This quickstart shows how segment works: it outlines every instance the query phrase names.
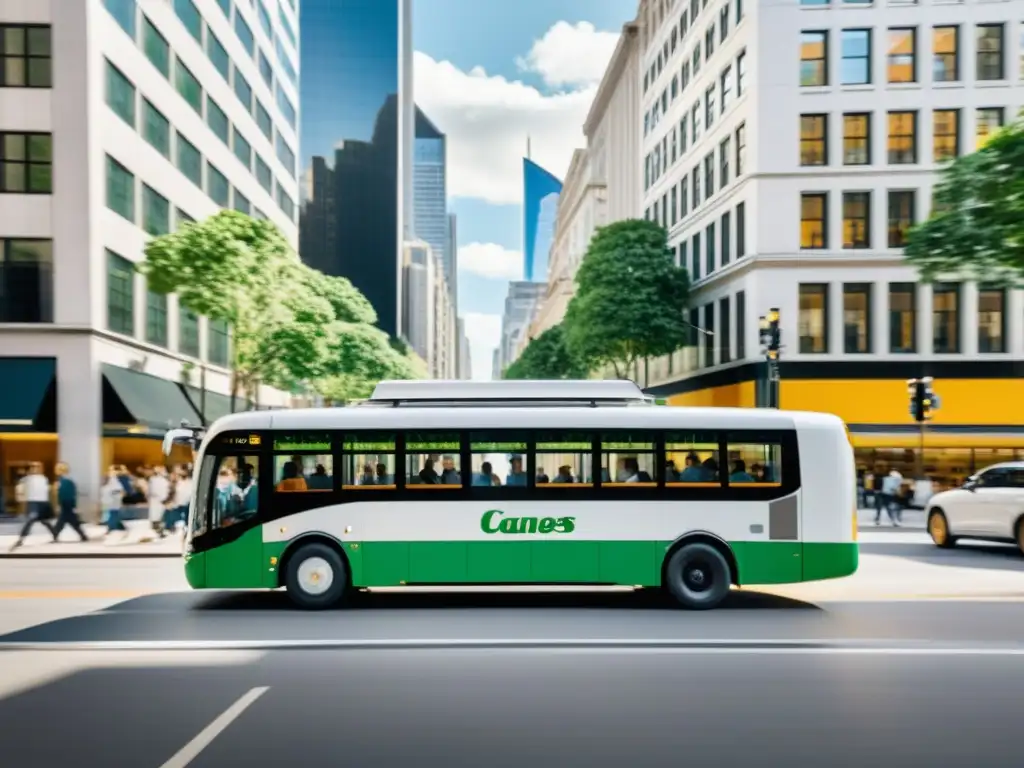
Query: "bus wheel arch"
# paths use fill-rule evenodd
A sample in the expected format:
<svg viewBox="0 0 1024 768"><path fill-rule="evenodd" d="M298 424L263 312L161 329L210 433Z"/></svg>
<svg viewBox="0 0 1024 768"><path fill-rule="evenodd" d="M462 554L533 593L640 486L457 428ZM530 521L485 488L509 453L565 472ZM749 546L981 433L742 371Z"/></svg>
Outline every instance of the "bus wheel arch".
<svg viewBox="0 0 1024 768"><path fill-rule="evenodd" d="M289 577L292 573L295 558L302 553L303 560L308 555L316 556L340 569L341 582L339 599L332 602L337 602L350 591L352 579L351 564L339 541L325 534L305 534L289 542L281 556L278 569L278 586L288 588ZM294 590L289 590L291 596L295 599ZM311 605L306 607L316 607Z"/></svg>
<svg viewBox="0 0 1024 768"><path fill-rule="evenodd" d="M685 534L672 543L666 551L661 567L661 584L664 589L666 582L666 574L669 563L677 551L688 544L701 543L711 546L719 552L725 559L729 567L731 583L738 586L741 584L738 562L730 545L722 538L707 531L694 531Z"/></svg>

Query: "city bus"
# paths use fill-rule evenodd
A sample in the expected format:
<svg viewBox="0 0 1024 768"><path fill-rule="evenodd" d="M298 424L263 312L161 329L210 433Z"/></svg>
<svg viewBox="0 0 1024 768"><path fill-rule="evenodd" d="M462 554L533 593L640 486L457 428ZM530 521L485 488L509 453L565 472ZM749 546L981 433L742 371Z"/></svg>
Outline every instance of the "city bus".
<svg viewBox="0 0 1024 768"><path fill-rule="evenodd" d="M196 589L283 588L301 609L322 609L341 604L353 590L436 585L599 585L662 589L685 609L710 609L720 604L734 586L792 583L848 576L856 571L858 560L854 455L843 422L833 415L762 409L669 407L658 405L630 381L380 382L369 400L348 407L248 412L223 416L205 431L183 427L165 435L165 453L175 442L192 441L196 454L194 489L186 528L184 566L189 584Z"/></svg>

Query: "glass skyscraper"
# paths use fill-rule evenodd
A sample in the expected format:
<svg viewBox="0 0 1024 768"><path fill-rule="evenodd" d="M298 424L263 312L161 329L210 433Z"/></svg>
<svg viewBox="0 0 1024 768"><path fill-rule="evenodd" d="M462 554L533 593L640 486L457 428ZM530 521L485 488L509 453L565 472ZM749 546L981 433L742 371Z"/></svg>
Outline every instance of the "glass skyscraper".
<svg viewBox="0 0 1024 768"><path fill-rule="evenodd" d="M524 280L542 282L546 280L550 250L554 239L558 201L562 188L562 182L549 172L528 158L524 158L523 172L524 188Z"/></svg>
<svg viewBox="0 0 1024 768"><path fill-rule="evenodd" d="M446 138L417 106L416 111L413 168L413 216L415 237L429 244L437 259L450 288L454 290L455 275L454 254L450 253L449 226L446 202Z"/></svg>

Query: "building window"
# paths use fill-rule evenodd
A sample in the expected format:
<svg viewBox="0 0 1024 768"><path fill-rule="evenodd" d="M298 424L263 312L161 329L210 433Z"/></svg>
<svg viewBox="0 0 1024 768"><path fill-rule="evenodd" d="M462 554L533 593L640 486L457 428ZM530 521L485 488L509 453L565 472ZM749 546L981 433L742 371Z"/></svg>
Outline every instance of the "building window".
<svg viewBox="0 0 1024 768"><path fill-rule="evenodd" d="M700 263L701 246L700 233L693 234L691 249L691 280L695 281L701 278Z"/></svg>
<svg viewBox="0 0 1024 768"><path fill-rule="evenodd" d="M719 350L719 361L722 365L731 361L731 310L729 297L723 297L719 303L719 315L720 327L718 348Z"/></svg>
<svg viewBox="0 0 1024 768"><path fill-rule="evenodd" d="M134 335L134 266L130 261L107 249L107 292L108 328L112 331L130 336Z"/></svg>
<svg viewBox="0 0 1024 768"><path fill-rule="evenodd" d="M225 175L214 166L207 161L207 194L219 207L226 208L230 206L230 186Z"/></svg>
<svg viewBox="0 0 1024 768"><path fill-rule="evenodd" d="M800 115L800 166L827 166L827 115L819 114L815 115Z"/></svg>
<svg viewBox="0 0 1024 768"><path fill-rule="evenodd" d="M715 118L715 88L713 85L705 90L705 127L709 128L713 125Z"/></svg>
<svg viewBox="0 0 1024 768"><path fill-rule="evenodd" d="M721 242L721 264L724 268L730 261L731 257L731 216L729 212L722 213L720 224Z"/></svg>
<svg viewBox="0 0 1024 768"><path fill-rule="evenodd" d="M261 49L259 52L259 69L261 76L268 88L273 89L273 67L270 61Z"/></svg>
<svg viewBox="0 0 1024 768"><path fill-rule="evenodd" d="M237 158L248 171L252 166L252 148L248 141L241 135L236 126L233 131L233 149L234 153Z"/></svg>
<svg viewBox="0 0 1024 768"><path fill-rule="evenodd" d="M677 193L678 194L677 188L674 184L670 192L670 225L675 226L678 221Z"/></svg>
<svg viewBox="0 0 1024 768"><path fill-rule="evenodd" d="M802 87L819 87L828 85L828 31L810 31L801 33L801 40L800 83Z"/></svg>
<svg viewBox="0 0 1024 768"><path fill-rule="evenodd" d="M143 183L142 188L142 207L143 229L150 235L156 237L170 232L170 205L168 199Z"/></svg>
<svg viewBox="0 0 1024 768"><path fill-rule="evenodd" d="M1005 309L1006 293L1003 289L980 287L978 295L978 353L1005 353L1006 317Z"/></svg>
<svg viewBox="0 0 1024 768"><path fill-rule="evenodd" d="M1000 107L994 107L990 108L981 108L976 111L976 147L979 149L986 144L990 136L1000 129L1004 125L1005 115L1004 108Z"/></svg>
<svg viewBox="0 0 1024 768"><path fill-rule="evenodd" d="M696 211L701 201L701 169L699 163L694 166L692 173L692 208Z"/></svg>
<svg viewBox="0 0 1024 768"><path fill-rule="evenodd" d="M143 128L145 140L165 157L170 158L170 138L171 132L169 120L147 99L143 99Z"/></svg>
<svg viewBox="0 0 1024 768"><path fill-rule="evenodd" d="M177 91L198 114L202 115L203 90L198 80L186 66L177 58L175 68L175 83Z"/></svg>
<svg viewBox="0 0 1024 768"><path fill-rule="evenodd" d="M227 115L211 97L207 96L207 123L212 131L225 145L229 145L230 133L230 124Z"/></svg>
<svg viewBox="0 0 1024 768"><path fill-rule="evenodd" d="M940 163L953 160L959 155L959 135L960 109L946 109L933 111L933 162Z"/></svg>
<svg viewBox="0 0 1024 768"><path fill-rule="evenodd" d="M229 330L226 321L210 319L208 323L208 358L210 363L224 367L229 366Z"/></svg>
<svg viewBox="0 0 1024 768"><path fill-rule="evenodd" d="M740 202L736 207L736 252L737 258L745 256L745 203Z"/></svg>
<svg viewBox="0 0 1024 768"><path fill-rule="evenodd" d="M890 353L910 354L916 352L916 285L912 283L890 283L889 288L890 348Z"/></svg>
<svg viewBox="0 0 1024 768"><path fill-rule="evenodd" d="M976 27L976 64L977 80L982 81L1001 80L1005 78L1004 43L1004 24L983 24Z"/></svg>
<svg viewBox="0 0 1024 768"><path fill-rule="evenodd" d="M707 226L705 234L705 239L706 257L705 262L706 274L709 275L716 269L716 248L715 223L712 222Z"/></svg>
<svg viewBox="0 0 1024 768"><path fill-rule="evenodd" d="M2 239L0 245L0 322L11 323L53 323L53 244L51 240L21 239Z"/></svg>
<svg viewBox="0 0 1024 768"><path fill-rule="evenodd" d="M273 179L270 167L257 155L255 159L255 166L256 176L259 183L268 193L272 193L273 185Z"/></svg>
<svg viewBox="0 0 1024 768"><path fill-rule="evenodd" d="M277 199L279 207L289 220L294 221L295 219L295 204L293 199L279 185L277 189Z"/></svg>
<svg viewBox="0 0 1024 768"><path fill-rule="evenodd" d="M135 179L133 174L126 168L108 155L107 159L106 189L107 207L131 222L135 223Z"/></svg>
<svg viewBox="0 0 1024 768"><path fill-rule="evenodd" d="M799 350L801 354L819 354L828 352L828 326L827 322L828 308L828 284L799 284L799 315L798 319L799 341Z"/></svg>
<svg viewBox="0 0 1024 768"><path fill-rule="evenodd" d="M871 117L870 113L848 113L843 115L843 165L868 165L871 161L871 144L870 139Z"/></svg>
<svg viewBox="0 0 1024 768"><path fill-rule="evenodd" d="M176 209L176 226L179 230L185 224L196 222L195 218L189 215L180 209Z"/></svg>
<svg viewBox="0 0 1024 768"><path fill-rule="evenodd" d="M801 198L801 236L800 245L801 249L823 249L827 247L827 193L802 193Z"/></svg>
<svg viewBox="0 0 1024 768"><path fill-rule="evenodd" d="M200 352L199 335L199 318L195 313L182 306L179 311L179 352L192 357L199 357Z"/></svg>
<svg viewBox="0 0 1024 768"><path fill-rule="evenodd" d="M147 300L146 341L161 347L167 347L168 341L168 322L167 295L159 294L152 291L147 291Z"/></svg>
<svg viewBox="0 0 1024 768"><path fill-rule="evenodd" d="M146 56L156 69L168 79L170 75L170 52L168 42L154 26L149 19L144 16L143 27L143 47Z"/></svg>
<svg viewBox="0 0 1024 768"><path fill-rule="evenodd" d="M202 45L203 19L192 0L174 0L174 9L176 14L190 34Z"/></svg>
<svg viewBox="0 0 1024 768"><path fill-rule="evenodd" d="M294 152L280 134L278 133L276 145L277 157L291 177L295 178L295 167L296 165Z"/></svg>
<svg viewBox="0 0 1024 768"><path fill-rule="evenodd" d="M0 133L0 192L5 193L36 194L52 194L52 134L44 133Z"/></svg>
<svg viewBox="0 0 1024 768"><path fill-rule="evenodd" d="M709 332L703 335L704 345L704 367L711 367L715 365L715 354L716 338L714 334L715 330L715 305L713 302L705 305L703 312L704 314L703 329Z"/></svg>
<svg viewBox="0 0 1024 768"><path fill-rule="evenodd" d="M9 87L48 88L52 86L52 67L51 28L47 26L23 25L8 25L0 25L0 55L3 65L0 75L0 87ZM134 16L131 24L134 30Z"/></svg>
<svg viewBox="0 0 1024 768"><path fill-rule="evenodd" d="M887 61L887 78L889 83L913 83L917 81L916 62L916 28L890 28L889 33L889 47Z"/></svg>
<svg viewBox="0 0 1024 768"><path fill-rule="evenodd" d="M745 139L745 122L737 128L735 133L736 149L736 178L740 177L745 171L746 144Z"/></svg>
<svg viewBox="0 0 1024 768"><path fill-rule="evenodd" d="M714 179L715 160L714 151L707 154L704 161L705 191L704 196L705 200L709 199L713 196L715 189Z"/></svg>
<svg viewBox="0 0 1024 768"><path fill-rule="evenodd" d="M268 140L272 140L273 136L273 122L270 114L257 99L255 115L258 127Z"/></svg>
<svg viewBox="0 0 1024 768"><path fill-rule="evenodd" d="M730 179L731 139L727 137L720 142L719 149L719 155L720 177L719 182L720 188L725 187L728 183Z"/></svg>
<svg viewBox="0 0 1024 768"><path fill-rule="evenodd" d="M255 43L255 39L251 28L242 16L236 12L234 20L235 31L242 45L249 54L253 56L256 48Z"/></svg>
<svg viewBox="0 0 1024 768"><path fill-rule="evenodd" d="M213 32L208 30L206 44L207 54L211 62L226 81L230 79L231 62L227 50Z"/></svg>
<svg viewBox="0 0 1024 768"><path fill-rule="evenodd" d="M871 235L870 229L871 192L843 192L843 249L870 249Z"/></svg>
<svg viewBox="0 0 1024 768"><path fill-rule="evenodd" d="M862 85L871 83L871 29L846 29L842 31L841 46L841 77L840 84L845 85Z"/></svg>
<svg viewBox="0 0 1024 768"><path fill-rule="evenodd" d="M295 108L286 94L278 83L276 90L276 102L286 120L293 129L296 125L297 115Z"/></svg>
<svg viewBox="0 0 1024 768"><path fill-rule="evenodd" d="M250 216L251 208L250 201L236 188L233 191L234 209L237 211Z"/></svg>
<svg viewBox="0 0 1024 768"><path fill-rule="evenodd" d="M888 191L888 208L887 247L892 248L903 248L906 243L906 237L909 229L915 224L916 208L915 191L911 190Z"/></svg>
<svg viewBox="0 0 1024 768"><path fill-rule="evenodd" d="M720 77L721 111L724 114L730 102L732 94L732 70L731 66L726 66L722 72Z"/></svg>
<svg viewBox="0 0 1024 768"><path fill-rule="evenodd" d="M745 313L745 291L739 291L736 296L736 354L738 360L743 360L745 357L745 334L746 330Z"/></svg>
<svg viewBox="0 0 1024 768"><path fill-rule="evenodd" d="M119 26L134 40L136 31L136 0L104 0L104 5Z"/></svg>
<svg viewBox="0 0 1024 768"><path fill-rule="evenodd" d="M912 164L917 162L916 141L917 113L913 111L888 112L888 164Z"/></svg>
<svg viewBox="0 0 1024 768"><path fill-rule="evenodd" d="M959 26L938 26L933 28L933 82L954 82L959 80Z"/></svg>
<svg viewBox="0 0 1024 768"><path fill-rule="evenodd" d="M236 96L243 105L247 113L252 113L253 92L251 86L245 77L241 75L236 67L233 74L234 88Z"/></svg>
<svg viewBox="0 0 1024 768"><path fill-rule="evenodd" d="M864 354L871 352L870 319L871 295L871 284L844 284L843 292L844 353Z"/></svg>
<svg viewBox="0 0 1024 768"><path fill-rule="evenodd" d="M195 185L202 188L202 157L198 149L181 134L176 133L177 165L178 169Z"/></svg>
<svg viewBox="0 0 1024 768"><path fill-rule="evenodd" d="M737 64L736 95L738 99L745 91L746 53L744 49L737 57Z"/></svg>
<svg viewBox="0 0 1024 768"><path fill-rule="evenodd" d="M108 61L106 61L106 94L108 106L121 118L134 129L136 125L136 90L134 85L121 71Z"/></svg>
<svg viewBox="0 0 1024 768"><path fill-rule="evenodd" d="M950 283L938 283L933 285L933 352L938 354L947 353L956 353L960 351L959 315L960 285Z"/></svg>

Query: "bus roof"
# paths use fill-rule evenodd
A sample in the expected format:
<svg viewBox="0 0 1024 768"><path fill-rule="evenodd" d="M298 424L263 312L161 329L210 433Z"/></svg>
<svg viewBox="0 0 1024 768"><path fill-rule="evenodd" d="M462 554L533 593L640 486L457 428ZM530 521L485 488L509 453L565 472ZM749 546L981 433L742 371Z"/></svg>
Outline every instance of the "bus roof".
<svg viewBox="0 0 1024 768"><path fill-rule="evenodd" d="M485 382L458 380L434 380L430 381L383 381L377 384L368 402L395 405L407 403L489 402L496 403L538 401L554 402L565 401L589 402L595 404L599 402L645 402L643 391L634 382L627 380L509 380Z"/></svg>
<svg viewBox="0 0 1024 768"><path fill-rule="evenodd" d="M276 429L287 430L385 430L554 429L558 430L639 429L719 430L724 429L806 429L810 428L843 429L843 422L838 417L828 414L782 411L773 409L654 407L647 408L469 407L448 408L443 405L410 409L392 408L319 408L237 413L220 418L208 430L210 437L223 431Z"/></svg>

